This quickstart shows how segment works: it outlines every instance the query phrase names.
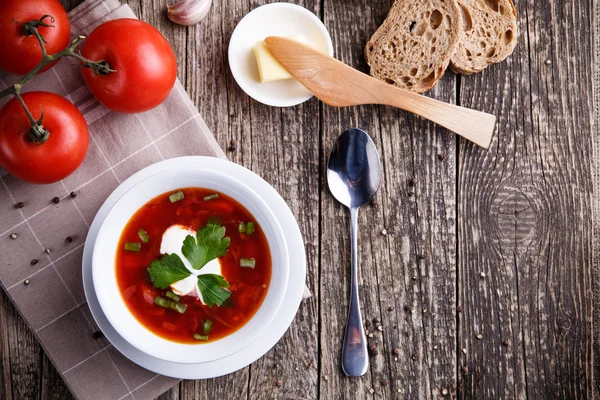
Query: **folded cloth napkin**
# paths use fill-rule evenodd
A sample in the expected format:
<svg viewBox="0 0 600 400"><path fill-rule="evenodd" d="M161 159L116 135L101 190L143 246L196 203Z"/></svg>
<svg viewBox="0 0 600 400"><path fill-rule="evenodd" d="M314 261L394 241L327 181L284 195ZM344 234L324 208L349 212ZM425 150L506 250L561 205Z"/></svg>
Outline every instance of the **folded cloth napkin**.
<svg viewBox="0 0 600 400"><path fill-rule="evenodd" d="M176 384L178 380L157 375L134 364L123 356L100 334L87 306L82 284L81 267L83 247L89 227L98 209L110 193L124 180L142 168L163 159L188 155L226 157L178 80L168 99L159 107L143 114L129 115L114 113L99 104L83 83L76 60L62 59L54 68L35 77L25 86L27 90L50 91L66 97L78 107L88 123L91 137L89 152L82 166L72 175L57 184L40 186L20 182L0 169L0 283L27 322L75 397L84 400L148 399L156 397ZM89 34L94 27L107 20L119 18L136 18L131 9L115 0L87 0L69 13L73 36ZM14 83L18 78L11 75L0 76L0 89ZM52 201L56 196L61 200L56 204ZM24 206L20 209L14 205L22 202ZM1 106L9 99L2 99Z"/></svg>

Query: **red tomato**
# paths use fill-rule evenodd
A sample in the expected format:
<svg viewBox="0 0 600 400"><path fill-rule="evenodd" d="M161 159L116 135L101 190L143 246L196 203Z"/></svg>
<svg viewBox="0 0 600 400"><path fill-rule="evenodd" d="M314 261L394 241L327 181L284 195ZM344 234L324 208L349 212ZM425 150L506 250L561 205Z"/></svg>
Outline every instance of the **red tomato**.
<svg viewBox="0 0 600 400"><path fill-rule="evenodd" d="M149 110L159 105L166 99L175 83L177 68L175 56L169 44L159 31L147 23L134 19L119 19L106 22L94 29L87 39L82 49L82 56L92 60L105 60L115 72L105 75L95 75L90 68L82 68L83 77L87 85L96 98L109 109L124 113L136 113Z"/></svg>
<svg viewBox="0 0 600 400"><path fill-rule="evenodd" d="M48 54L59 52L68 46L70 37L70 25L67 13L58 0L0 0L0 68L12 73L24 75L34 68L41 60L42 56L41 49L37 39L34 35L25 36L23 23L38 19L45 15L53 16L54 22L49 18L44 19L44 22L55 27L38 27L38 31L47 42L46 47ZM42 71L48 70L55 62L46 66Z"/></svg>
<svg viewBox="0 0 600 400"><path fill-rule="evenodd" d="M44 184L56 182L66 177L76 170L82 162L87 152L89 141L88 127L84 118L77 108L65 98L49 92L30 92L22 95L24 101L35 119L39 119L43 110L44 114L42 124L50 133L49 137L44 143L36 144L29 139L30 124L25 112L15 97L0 110L0 164L7 172L20 179L31 183Z"/></svg>

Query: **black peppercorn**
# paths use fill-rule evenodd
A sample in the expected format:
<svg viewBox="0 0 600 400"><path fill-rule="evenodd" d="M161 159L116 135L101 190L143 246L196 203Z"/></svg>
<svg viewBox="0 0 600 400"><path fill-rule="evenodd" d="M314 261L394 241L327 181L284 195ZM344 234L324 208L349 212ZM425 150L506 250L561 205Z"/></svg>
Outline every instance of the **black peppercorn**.
<svg viewBox="0 0 600 400"><path fill-rule="evenodd" d="M375 356L378 355L377 344L372 342L368 344L368 351L371 356Z"/></svg>

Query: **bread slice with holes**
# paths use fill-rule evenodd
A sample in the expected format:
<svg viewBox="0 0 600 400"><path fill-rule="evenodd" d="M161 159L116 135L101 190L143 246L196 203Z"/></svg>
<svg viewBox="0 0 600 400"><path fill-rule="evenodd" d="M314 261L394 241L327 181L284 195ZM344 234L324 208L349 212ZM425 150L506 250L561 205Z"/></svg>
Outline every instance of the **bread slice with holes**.
<svg viewBox="0 0 600 400"><path fill-rule="evenodd" d="M404 89L422 93L432 88L443 75L453 55L462 36L462 27L460 11L456 0L396 0L383 23L372 36L365 48L365 57L370 69L370 74L379 79Z"/></svg>
<svg viewBox="0 0 600 400"><path fill-rule="evenodd" d="M451 60L451 69L458 73L469 74L480 72L490 64L497 63L508 57L513 51L517 42L517 27L516 10L512 0L458 0L462 18L464 34L456 53Z"/></svg>

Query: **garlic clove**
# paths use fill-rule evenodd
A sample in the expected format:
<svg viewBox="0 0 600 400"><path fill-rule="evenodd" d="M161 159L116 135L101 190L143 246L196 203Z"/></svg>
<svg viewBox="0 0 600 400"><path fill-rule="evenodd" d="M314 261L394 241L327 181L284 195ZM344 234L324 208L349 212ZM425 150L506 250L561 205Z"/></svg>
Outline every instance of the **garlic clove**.
<svg viewBox="0 0 600 400"><path fill-rule="evenodd" d="M212 0L181 0L167 6L168 18L175 23L185 26L191 26L200 22L208 13L212 4Z"/></svg>

